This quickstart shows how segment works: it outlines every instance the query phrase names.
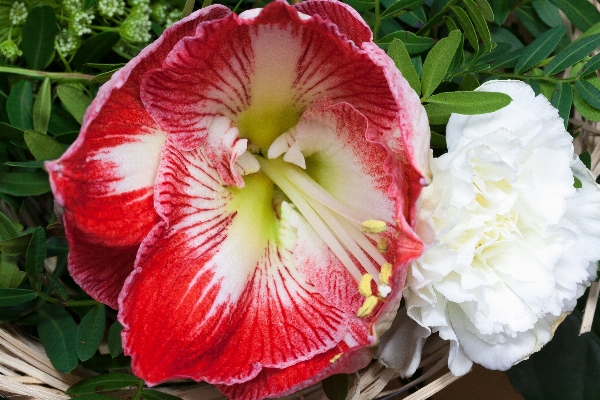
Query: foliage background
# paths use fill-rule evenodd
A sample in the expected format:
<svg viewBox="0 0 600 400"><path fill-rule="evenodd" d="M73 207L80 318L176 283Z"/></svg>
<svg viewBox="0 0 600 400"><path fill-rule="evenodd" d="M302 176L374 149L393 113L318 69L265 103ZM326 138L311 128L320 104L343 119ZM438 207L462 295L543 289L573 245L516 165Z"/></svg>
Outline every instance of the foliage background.
<svg viewBox="0 0 600 400"><path fill-rule="evenodd" d="M194 2L171 0L0 0L0 320L41 342L54 368L64 374L76 370L94 376L72 386L66 393L90 399L124 398L173 399L177 397L144 388L144 382L129 374L129 359L122 354L117 313L89 298L70 278L67 268L68 247L55 208L43 161L59 157L77 136L84 113L102 83L183 14L188 14ZM445 125L451 112L470 114L492 111L507 103L503 96L471 92L485 80L502 78L523 80L557 106L569 132L583 139L600 134L595 122L600 121L600 54L600 5L594 0L347 0L373 28L375 40L389 54L425 104L433 130L431 144L436 156L445 152ZM597 318L591 332L578 337L582 305L559 328L553 341L540 352L506 372L514 386L526 399L561 399L584 400L600 398L600 322ZM221 2L235 11L264 6L265 0L225 0ZM102 392L134 386L126 395L91 394L102 386ZM345 389L335 389L330 398L344 398ZM348 382L342 378L325 384L336 384ZM195 7L208 6L212 1L206 0ZM590 165L590 154L581 157Z"/></svg>

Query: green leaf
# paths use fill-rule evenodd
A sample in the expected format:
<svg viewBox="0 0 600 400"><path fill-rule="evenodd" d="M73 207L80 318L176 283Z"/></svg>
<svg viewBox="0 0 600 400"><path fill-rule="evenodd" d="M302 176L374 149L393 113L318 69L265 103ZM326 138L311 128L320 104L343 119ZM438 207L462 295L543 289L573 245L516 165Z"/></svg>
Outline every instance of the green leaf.
<svg viewBox="0 0 600 400"><path fill-rule="evenodd" d="M538 37L547 30L547 25L543 23L534 10L532 6L528 5L521 5L520 7L516 8L515 13L526 29L530 32L532 36L536 38Z"/></svg>
<svg viewBox="0 0 600 400"><path fill-rule="evenodd" d="M583 163L586 167L586 168L591 170L591 165L592 161L590 153L587 151L583 152L579 155L579 158Z"/></svg>
<svg viewBox="0 0 600 400"><path fill-rule="evenodd" d="M76 349L77 335L77 328L75 322L70 314L62 308L49 304L45 304L47 305L39 310L39 321L37 325L39 337L50 360L55 369L63 373L68 373L76 367L78 361Z"/></svg>
<svg viewBox="0 0 600 400"><path fill-rule="evenodd" d="M431 131L431 137L430 144L432 148L439 148L443 149L447 148L446 137L437 133L433 131Z"/></svg>
<svg viewBox="0 0 600 400"><path fill-rule="evenodd" d="M50 186L47 173L43 172L25 173L27 172L0 172L0 193L4 193L16 196L34 196L46 193L50 191Z"/></svg>
<svg viewBox="0 0 600 400"><path fill-rule="evenodd" d="M600 110L594 108L584 101L577 91L574 91L573 96L573 103L578 112L585 118L591 121L600 122Z"/></svg>
<svg viewBox="0 0 600 400"><path fill-rule="evenodd" d="M382 37L378 42L385 51L387 47L393 40L393 39L397 39L401 40L404 44L408 53L412 55L420 53L430 49L434 45L435 41L431 38L418 36L412 32L404 31L399 31Z"/></svg>
<svg viewBox="0 0 600 400"><path fill-rule="evenodd" d="M600 69L600 53L598 54L597 54L588 61L584 66L580 73L583 77L587 76L594 73L599 69Z"/></svg>
<svg viewBox="0 0 600 400"><path fill-rule="evenodd" d="M581 180L575 176L573 176L574 180L573 188L582 188L583 186Z"/></svg>
<svg viewBox="0 0 600 400"><path fill-rule="evenodd" d="M349 375L345 374L336 374L330 376L322 381L322 388L326 395L329 400L345 400L347 397L349 389Z"/></svg>
<svg viewBox="0 0 600 400"><path fill-rule="evenodd" d="M32 82L25 80L21 80L13 87L7 99L6 108L11 125L22 130L33 129L32 111L33 105L33 101Z"/></svg>
<svg viewBox="0 0 600 400"><path fill-rule="evenodd" d="M29 301L33 300L38 296L35 292L31 290L10 288L0 288L0 307L5 307L17 305Z"/></svg>
<svg viewBox="0 0 600 400"><path fill-rule="evenodd" d="M106 319L105 306L101 304L93 307L83 318L78 328L77 337L77 351L80 361L86 361L93 357L102 340L106 324Z"/></svg>
<svg viewBox="0 0 600 400"><path fill-rule="evenodd" d="M430 97L426 100L431 104L436 104L450 112L469 115L482 114L496 111L508 105L512 100L507 94L496 92L473 92L469 91L465 92L459 91L454 92L449 92L441 93Z"/></svg>
<svg viewBox="0 0 600 400"><path fill-rule="evenodd" d="M510 45L511 49L509 50L513 51L524 47L522 42L510 31L501 27L493 26L489 28L493 41L499 45L503 43Z"/></svg>
<svg viewBox="0 0 600 400"><path fill-rule="evenodd" d="M66 85L59 85L57 88L57 93L65 109L74 117L77 122L81 124L85 112L91 103L92 99L86 95L80 90L72 86Z"/></svg>
<svg viewBox="0 0 600 400"><path fill-rule="evenodd" d="M546 75L553 75L560 72L569 67L582 60L593 51L600 47L600 34L596 34L576 41L572 43L556 55L545 68Z"/></svg>
<svg viewBox="0 0 600 400"><path fill-rule="evenodd" d="M32 287L38 292L41 288L41 275L43 268L47 250L46 245L46 236L43 228L37 226L32 235L26 253L26 270L29 281Z"/></svg>
<svg viewBox="0 0 600 400"><path fill-rule="evenodd" d="M31 168L36 169L43 168L44 166L44 161L32 161L18 162L8 161L3 165L12 166L26 168Z"/></svg>
<svg viewBox="0 0 600 400"><path fill-rule="evenodd" d="M472 74L466 74L462 80L458 88L459 91L472 91L479 87L481 85L480 84L476 77Z"/></svg>
<svg viewBox="0 0 600 400"><path fill-rule="evenodd" d="M17 288L21 283L26 276L26 274L24 271L20 271L16 263L16 257L7 255L8 254L2 254L0 257L0 288Z"/></svg>
<svg viewBox="0 0 600 400"><path fill-rule="evenodd" d="M449 36L440 40L431 50L428 54L425 60L421 77L421 85L424 99L429 97L444 79L447 73L453 57L459 45L462 36L459 31L451 31Z"/></svg>
<svg viewBox="0 0 600 400"><path fill-rule="evenodd" d="M394 39L390 44L388 50L388 54L409 84L414 91L420 96L421 91L421 86L419 77L413 65L409 55L403 43L398 39Z"/></svg>
<svg viewBox="0 0 600 400"><path fill-rule="evenodd" d="M15 227L11 220L4 214L0 212L0 240L5 240L15 238L19 236L18 232Z"/></svg>
<svg viewBox="0 0 600 400"><path fill-rule="evenodd" d="M142 380L132 375L123 373L109 373L103 375L87 378L76 383L66 390L66 394L71 395L85 394L90 393L114 390L141 384Z"/></svg>
<svg viewBox="0 0 600 400"><path fill-rule="evenodd" d="M480 11L484 17L487 21L492 22L494 21L494 14L492 9L490 5L487 1L488 0L476 0L477 5Z"/></svg>
<svg viewBox="0 0 600 400"><path fill-rule="evenodd" d="M62 155L65 150L62 145L53 138L47 135L34 131L28 130L24 132L24 139L30 151L36 160L50 160L58 158Z"/></svg>
<svg viewBox="0 0 600 400"><path fill-rule="evenodd" d="M593 332L578 335L582 321L579 314L576 310L568 316L558 327L551 341L538 352L534 353L526 360L518 363L506 372L513 386L522 394L525 399L558 400L588 400L597 399L600 392L600 382L596 372L600 370L600 338Z"/></svg>
<svg viewBox="0 0 600 400"><path fill-rule="evenodd" d="M506 68L510 68L515 66L518 61L526 48L524 47L505 54L505 55L499 57L495 61L491 66L492 69Z"/></svg>
<svg viewBox="0 0 600 400"><path fill-rule="evenodd" d="M16 255L25 253L30 242L31 234L11 239L0 241L0 252L6 255Z"/></svg>
<svg viewBox="0 0 600 400"><path fill-rule="evenodd" d="M490 32L486 21L481 11L477 6L473 0L463 0L463 2L466 6L469 14L484 44L485 47L489 52L492 48L492 42Z"/></svg>
<svg viewBox="0 0 600 400"><path fill-rule="evenodd" d="M479 51L479 45L475 29L473 25L466 12L462 8L453 6L451 8L456 15L459 22L462 28L467 39L475 51Z"/></svg>
<svg viewBox="0 0 600 400"><path fill-rule="evenodd" d="M451 113L445 105L440 105L432 103L430 104L426 104L424 107L426 111L430 125L445 125L448 121Z"/></svg>
<svg viewBox="0 0 600 400"><path fill-rule="evenodd" d="M600 23L600 12L587 0L551 0L558 8L562 10L572 23L581 31L586 31L595 24Z"/></svg>
<svg viewBox="0 0 600 400"><path fill-rule="evenodd" d="M566 27L561 25L550 29L542 34L528 46L524 50L519 58L515 68L515 72L521 73L530 69L542 61L551 54L558 44L561 38L566 33Z"/></svg>
<svg viewBox="0 0 600 400"><path fill-rule="evenodd" d="M142 398L146 400L181 400L181 398L176 396L171 395L169 394L154 390L146 389L145 388L142 392Z"/></svg>
<svg viewBox="0 0 600 400"><path fill-rule="evenodd" d="M557 84L551 99L551 103L554 107L558 109L559 115L563 120L565 129L567 127L573 99L573 92L571 88L568 84Z"/></svg>
<svg viewBox="0 0 600 400"><path fill-rule="evenodd" d="M408 10L413 10L421 6L426 0L399 0L385 10L385 11L381 13L380 19L394 18L401 12Z"/></svg>
<svg viewBox="0 0 600 400"><path fill-rule="evenodd" d="M104 72L94 76L90 81L92 82L103 83L108 81L113 76L115 72L116 72L121 68L117 68L106 72Z"/></svg>
<svg viewBox="0 0 600 400"><path fill-rule="evenodd" d="M33 124L34 130L43 134L47 134L47 131L51 113L51 87L49 78L45 78L38 92L33 108Z"/></svg>
<svg viewBox="0 0 600 400"><path fill-rule="evenodd" d="M532 3L534 9L542 21L551 27L558 26L563 24L562 20L560 16L558 8L548 0L534 0Z"/></svg>
<svg viewBox="0 0 600 400"><path fill-rule="evenodd" d="M444 16L443 19L445 22L447 26L449 32L454 30L458 30L459 29L456 24L452 18L448 16Z"/></svg>
<svg viewBox="0 0 600 400"><path fill-rule="evenodd" d="M110 355L114 358L118 356L122 351L122 342L121 333L124 327L116 320L111 326L109 330L108 335L107 342Z"/></svg>
<svg viewBox="0 0 600 400"><path fill-rule="evenodd" d="M72 64L74 69L79 70L86 64L98 62L109 53L112 48L120 39L120 35L116 32L102 32L92 36L83 43L76 52L73 57Z"/></svg>
<svg viewBox="0 0 600 400"><path fill-rule="evenodd" d="M55 37L58 31L56 18L53 7L45 4L44 6L34 7L28 13L22 32L22 39L21 46L24 58L31 69L40 70L50 63L53 57L54 51L54 43Z"/></svg>
<svg viewBox="0 0 600 400"><path fill-rule="evenodd" d="M0 140L13 141L20 142L18 141L23 141L23 131L17 128L2 122L0 122Z"/></svg>
<svg viewBox="0 0 600 400"><path fill-rule="evenodd" d="M593 84L587 81L583 80L579 80L575 82L576 90L587 103L596 109L600 109L600 89L596 88Z"/></svg>
<svg viewBox="0 0 600 400"><path fill-rule="evenodd" d="M491 4L495 17L495 23L502 26L505 22L508 16L512 10L513 4L508 0L496 0L491 2Z"/></svg>
<svg viewBox="0 0 600 400"><path fill-rule="evenodd" d="M349 5L353 8L358 11L367 11L375 7L375 2L372 0L367 1L355 0L344 0L345 3Z"/></svg>

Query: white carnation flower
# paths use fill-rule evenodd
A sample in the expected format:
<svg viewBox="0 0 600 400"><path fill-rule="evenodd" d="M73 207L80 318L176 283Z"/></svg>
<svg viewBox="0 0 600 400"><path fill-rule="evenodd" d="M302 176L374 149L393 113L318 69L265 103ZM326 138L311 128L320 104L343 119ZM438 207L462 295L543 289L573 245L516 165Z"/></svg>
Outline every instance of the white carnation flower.
<svg viewBox="0 0 600 400"><path fill-rule="evenodd" d="M556 327L574 307L577 299L596 276L596 261L600 259L600 189L591 174L573 153L572 138L566 131L557 111L542 94L536 97L529 85L519 81L492 81L480 86L479 91L504 92L513 99L510 105L496 112L482 115L452 115L447 126L448 153L432 161L433 181L422 193L419 233L429 247L423 256L411 265L404 290L407 314L419 324L410 332L405 328L389 341L415 341L413 336L427 336L433 331L451 342L449 366L454 375L467 373L474 361L490 369L505 370L537 351L551 339ZM411 374L419 363L405 355L401 365L382 349L382 362ZM575 189L573 175L581 181L583 187ZM417 358L423 341L416 341Z"/></svg>

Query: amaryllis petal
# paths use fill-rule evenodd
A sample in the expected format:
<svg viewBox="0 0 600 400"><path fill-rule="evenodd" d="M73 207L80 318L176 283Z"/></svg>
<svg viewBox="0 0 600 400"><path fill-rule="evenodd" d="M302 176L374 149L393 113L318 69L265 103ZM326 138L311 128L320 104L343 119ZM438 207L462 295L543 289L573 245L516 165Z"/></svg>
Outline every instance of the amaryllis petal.
<svg viewBox="0 0 600 400"><path fill-rule="evenodd" d="M72 251L69 260L69 268L77 283L97 299L115 308L117 304L117 295L128 273L133 267L131 254L159 219L153 208L153 187L161 149L165 136L145 110L139 96L139 87L142 76L164 58L176 42L195 31L196 27L203 22L222 17L231 12L224 6L214 6L205 9L179 22L156 42L144 49L138 58L116 73L112 80L102 87L86 113L80 135L72 147L58 160L46 164L57 203L64 208L64 223ZM88 273L91 265L99 265L98 261L107 257L120 261L104 264L102 268L106 275L106 287L112 285L115 289L101 290L96 287L96 276ZM123 258L117 255L123 250Z"/></svg>
<svg viewBox="0 0 600 400"><path fill-rule="evenodd" d="M255 377L263 367L283 368L314 356L336 346L344 337L349 319L355 316L337 308L298 272L293 253L296 234L288 222L296 212L288 205L282 203L278 223L271 207L272 184L260 173L246 177L246 187L242 190L226 186L217 173L213 163L198 149L189 152L178 150L169 142L165 148L157 181L157 208L164 220L142 245L135 273L128 279L121 296L120 319L124 326L124 347L127 353L135 354L134 371L153 384L174 376L188 377L226 384L243 382Z"/></svg>
<svg viewBox="0 0 600 400"><path fill-rule="evenodd" d="M337 26L340 32L344 34L358 46L360 47L363 42L371 42L373 35L369 27L356 10L344 3L334 0L308 0L293 5L293 7L304 14L312 16L316 15L329 20Z"/></svg>

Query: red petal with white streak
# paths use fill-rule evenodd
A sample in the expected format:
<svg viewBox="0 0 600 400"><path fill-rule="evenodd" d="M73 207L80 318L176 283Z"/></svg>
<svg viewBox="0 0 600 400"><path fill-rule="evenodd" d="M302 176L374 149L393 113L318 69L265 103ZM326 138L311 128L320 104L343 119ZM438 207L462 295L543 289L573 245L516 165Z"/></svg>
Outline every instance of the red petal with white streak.
<svg viewBox="0 0 600 400"><path fill-rule="evenodd" d="M316 15L328 19L332 22L337 25L338 29L357 45L360 47L363 42L370 42L373 36L370 28L362 18L359 13L347 4L334 0L308 0L292 5L295 9L303 13L311 16Z"/></svg>
<svg viewBox="0 0 600 400"><path fill-rule="evenodd" d="M381 135L383 131L398 129L397 104L381 67L376 64L330 21L317 15L303 20L296 10L283 2L278 1L268 4L255 18L241 19L234 15L198 28L195 36L183 39L166 59L161 68L147 75L142 84L142 98L150 113L165 132L173 137L177 145L187 151L207 142L208 129L214 116L226 116L236 124L239 116L258 104L289 105L300 115L317 99L327 96L335 102L348 102L366 116L375 135ZM349 16L348 25L356 25L358 20Z"/></svg>
<svg viewBox="0 0 600 400"><path fill-rule="evenodd" d="M300 216L290 207L282 206L279 226L265 224L264 213L272 213L271 218L276 218L271 203L270 182L260 174L248 175L244 190L225 186L213 164L200 150L180 151L168 141L164 150L156 186L157 208L163 220L142 245L134 273L129 277L121 294L119 319L125 328L123 334L125 353L133 356L132 365L134 372L152 385L176 377L184 377L229 385L251 380L264 368L284 368L312 358L337 346L348 332L350 322L355 316L336 307L300 274L293 261L296 230L287 221ZM352 281L351 291L356 292L356 283Z"/></svg>
<svg viewBox="0 0 600 400"><path fill-rule="evenodd" d="M180 39L193 33L202 22L225 16L230 13L224 6L215 6L202 10L176 24L132 61L114 75L112 79L102 87L86 113L80 135L71 148L58 161L46 163L56 200L65 209L64 222L72 251L69 260L69 268L77 283L95 298L113 307L117 306L117 295L127 275L133 267L131 255L158 219L153 207L153 186L159 162L160 152L165 136L145 110L140 99L139 90L140 81L147 71L157 66ZM97 287L98 274L103 276L103 290ZM118 262L99 262L108 259Z"/></svg>

